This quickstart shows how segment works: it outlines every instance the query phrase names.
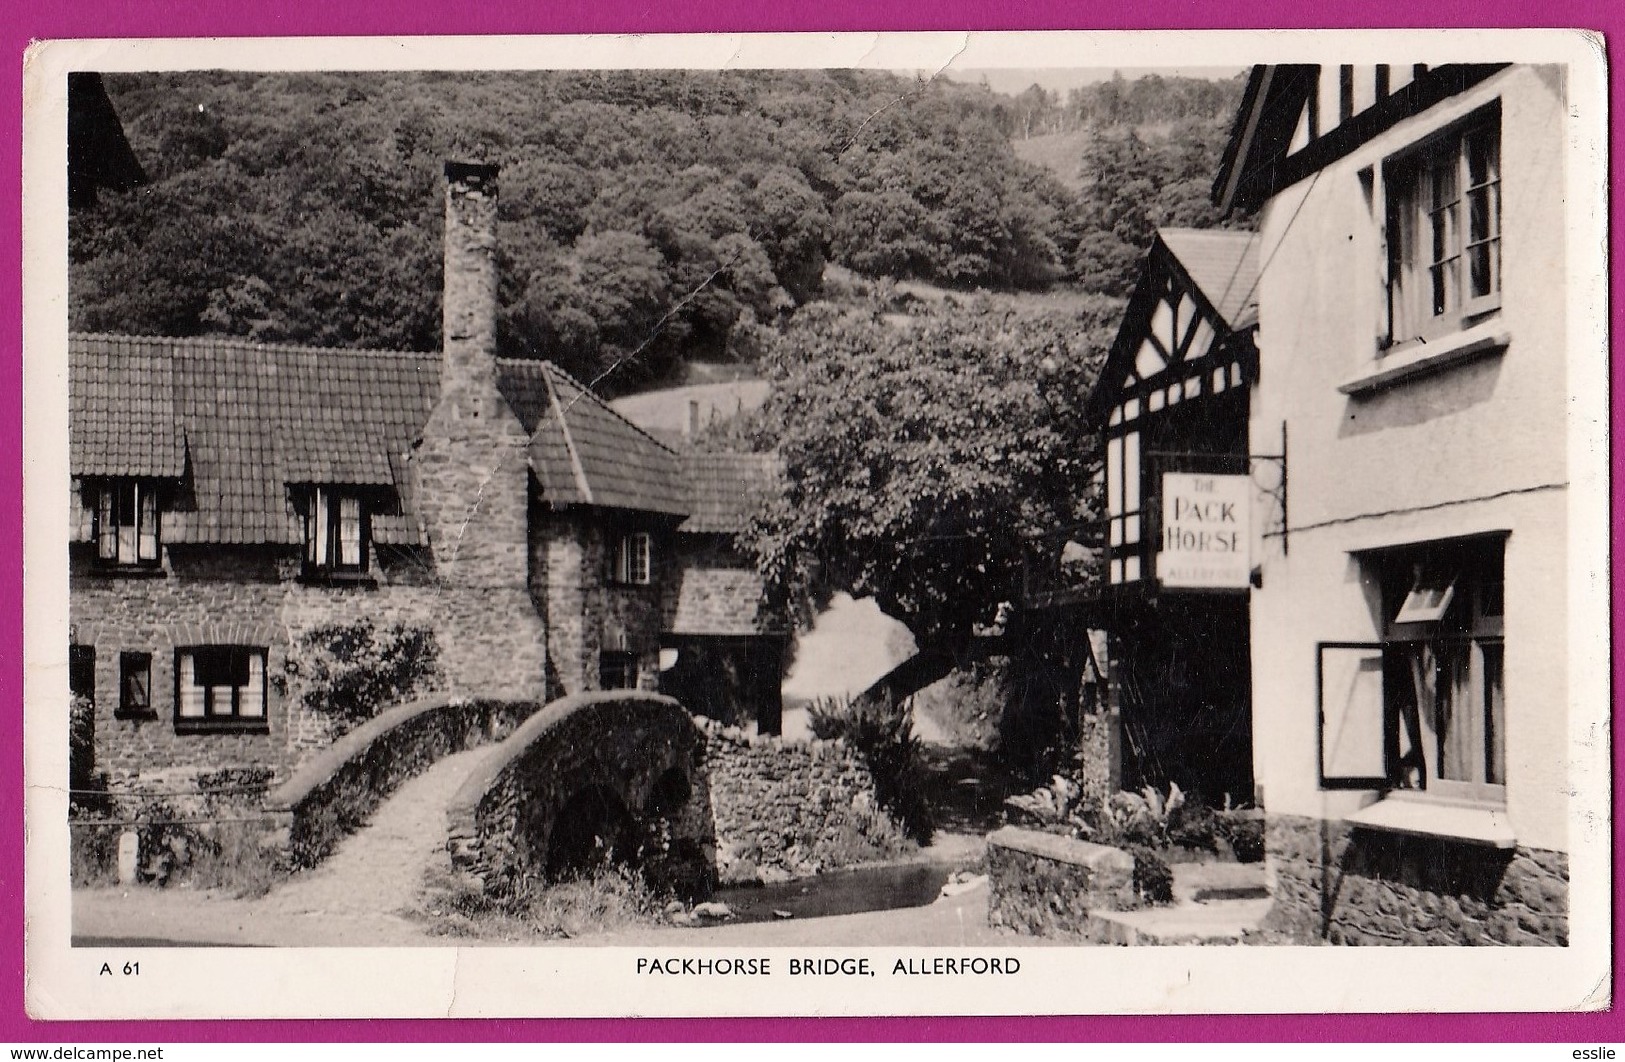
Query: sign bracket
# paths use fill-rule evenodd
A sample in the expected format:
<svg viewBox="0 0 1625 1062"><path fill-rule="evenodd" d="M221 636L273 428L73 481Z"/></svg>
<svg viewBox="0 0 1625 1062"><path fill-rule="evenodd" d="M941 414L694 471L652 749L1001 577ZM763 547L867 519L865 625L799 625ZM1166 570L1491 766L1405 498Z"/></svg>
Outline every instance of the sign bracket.
<svg viewBox="0 0 1625 1062"><path fill-rule="evenodd" d="M1279 453L1260 453L1236 454L1190 451L1160 450L1146 450L1146 456L1154 458L1221 460L1246 460L1250 465L1254 462L1270 462L1278 465L1280 469L1279 483L1271 492L1278 503L1281 515L1280 531L1263 533L1265 537L1277 536L1281 539L1283 555L1289 555L1288 482L1288 435L1286 421L1281 423L1281 444Z"/></svg>

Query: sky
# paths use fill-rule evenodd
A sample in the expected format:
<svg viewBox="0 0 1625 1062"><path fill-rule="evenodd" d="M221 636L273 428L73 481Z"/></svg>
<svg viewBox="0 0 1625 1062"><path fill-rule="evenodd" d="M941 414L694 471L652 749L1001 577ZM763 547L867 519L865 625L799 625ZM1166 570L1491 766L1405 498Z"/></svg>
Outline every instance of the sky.
<svg viewBox="0 0 1625 1062"><path fill-rule="evenodd" d="M1016 95L1035 83L1065 98L1067 90L1108 80L1118 71L1129 81L1154 73L1167 77L1187 77L1226 80L1244 71L1248 67L1154 67L1091 68L956 69L951 66L942 75L959 81L980 84L984 79L993 91Z"/></svg>

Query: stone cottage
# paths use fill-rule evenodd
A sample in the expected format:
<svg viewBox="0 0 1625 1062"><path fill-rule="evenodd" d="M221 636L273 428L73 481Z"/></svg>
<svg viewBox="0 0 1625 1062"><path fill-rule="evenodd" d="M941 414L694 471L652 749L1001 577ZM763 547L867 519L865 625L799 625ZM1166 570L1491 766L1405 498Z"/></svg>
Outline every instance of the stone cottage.
<svg viewBox="0 0 1625 1062"><path fill-rule="evenodd" d="M547 698L599 688L681 689L713 715L777 731L779 679L788 626L764 600L761 579L735 546L732 533L777 474L770 458L754 455L683 455L645 434L552 363L498 358L496 348L496 166L450 162L446 167L444 334L440 353L318 349L217 338L75 335L69 341L72 538L70 550L71 686L95 704L95 766L115 784L229 766L260 766L280 776L331 737L325 719L304 717L278 679L301 634L328 624L395 623L432 629L449 686L509 697Z"/></svg>

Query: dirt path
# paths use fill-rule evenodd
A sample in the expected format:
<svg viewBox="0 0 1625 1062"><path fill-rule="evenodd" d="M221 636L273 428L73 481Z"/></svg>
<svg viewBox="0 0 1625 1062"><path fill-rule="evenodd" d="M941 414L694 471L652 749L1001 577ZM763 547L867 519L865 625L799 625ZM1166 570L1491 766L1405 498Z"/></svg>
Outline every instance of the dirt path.
<svg viewBox="0 0 1625 1062"><path fill-rule="evenodd" d="M261 899L243 900L213 892L196 892L188 889L106 888L74 892L73 930L75 938L104 939L150 938L186 942L274 946L443 945L446 940L426 934L424 924L405 917L416 905L426 871L445 856L445 806L481 756L493 751L488 747L450 755L404 784L378 807L370 824L341 842L332 855L314 870L295 876Z"/></svg>
<svg viewBox="0 0 1625 1062"><path fill-rule="evenodd" d="M258 904L269 915L286 914L397 915L412 908L422 887L424 873L446 847L445 807L480 758L492 749L480 748L449 755L403 785L379 806L369 824L341 842L333 854L314 869L279 886Z"/></svg>

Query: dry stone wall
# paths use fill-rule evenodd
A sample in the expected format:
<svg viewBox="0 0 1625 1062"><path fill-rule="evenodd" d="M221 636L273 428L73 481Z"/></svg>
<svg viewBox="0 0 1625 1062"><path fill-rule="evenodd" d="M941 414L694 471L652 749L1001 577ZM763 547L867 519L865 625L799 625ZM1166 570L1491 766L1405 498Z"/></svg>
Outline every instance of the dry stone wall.
<svg viewBox="0 0 1625 1062"><path fill-rule="evenodd" d="M1267 849L1275 880L1275 904L1265 926L1290 934L1305 942L1376 945L1566 945L1568 936L1568 866L1564 853L1519 848L1507 851L1445 839L1410 837L1351 828L1347 823L1275 815L1267 820Z"/></svg>

